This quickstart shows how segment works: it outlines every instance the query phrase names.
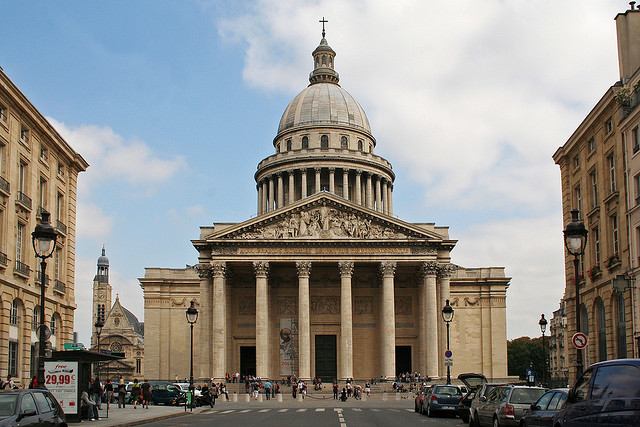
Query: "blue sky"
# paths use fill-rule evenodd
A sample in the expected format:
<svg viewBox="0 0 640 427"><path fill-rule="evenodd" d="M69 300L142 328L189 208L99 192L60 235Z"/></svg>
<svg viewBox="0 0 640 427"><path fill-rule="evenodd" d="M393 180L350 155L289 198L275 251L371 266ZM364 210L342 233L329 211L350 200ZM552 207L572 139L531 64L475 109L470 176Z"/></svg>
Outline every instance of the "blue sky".
<svg viewBox="0 0 640 427"><path fill-rule="evenodd" d="M255 166L273 151L272 142L280 116L290 99L306 86L312 63L310 54L320 39L319 17L326 16L328 42L337 52L336 65L342 84L364 107L378 141L377 152L391 161L396 172L394 209L402 219L451 225L451 237L461 240L453 253L454 261L467 266L503 265L513 279L508 298L509 337L537 334L538 313L555 310L563 290L559 171L550 158L610 84L618 80L614 15L625 10L626 2L590 0L579 3L550 1L425 2L261 0L253 1L173 1L47 2L3 2L0 65L26 95L92 165L80 178L77 278L77 329L85 343L90 335L87 302L97 257L104 242L111 262L112 284L126 306L142 318L142 294L136 279L150 266L179 267L196 262L196 253L189 240L198 236L198 226L218 221L240 221L255 215Z"/></svg>

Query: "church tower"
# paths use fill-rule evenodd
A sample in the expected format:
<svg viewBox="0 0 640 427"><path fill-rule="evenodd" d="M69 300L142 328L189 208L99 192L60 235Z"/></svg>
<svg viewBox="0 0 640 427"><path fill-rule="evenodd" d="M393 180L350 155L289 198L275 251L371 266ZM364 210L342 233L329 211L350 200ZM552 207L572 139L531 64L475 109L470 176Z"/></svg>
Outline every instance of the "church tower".
<svg viewBox="0 0 640 427"><path fill-rule="evenodd" d="M97 345L97 338L95 334L95 330L94 325L97 319L99 312L104 322L109 311L111 308L112 288L109 282L109 260L105 253L105 249L103 246L101 255L97 261L97 272L94 278L93 285L93 303L91 323L92 333L91 346L93 347Z"/></svg>

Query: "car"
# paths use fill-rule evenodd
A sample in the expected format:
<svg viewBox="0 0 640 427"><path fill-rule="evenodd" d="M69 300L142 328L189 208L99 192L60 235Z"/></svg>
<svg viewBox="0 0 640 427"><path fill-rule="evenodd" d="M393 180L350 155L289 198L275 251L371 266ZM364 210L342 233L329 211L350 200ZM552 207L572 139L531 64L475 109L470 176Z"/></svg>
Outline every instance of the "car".
<svg viewBox="0 0 640 427"><path fill-rule="evenodd" d="M553 427L568 427L597 425L636 426L640 425L640 359L618 359L595 363L589 367L568 392L566 406L554 416Z"/></svg>
<svg viewBox="0 0 640 427"><path fill-rule="evenodd" d="M422 385L416 395L414 405L414 410L419 413L422 414L424 413L424 402L425 396L427 392L431 387L431 385Z"/></svg>
<svg viewBox="0 0 640 427"><path fill-rule="evenodd" d="M561 388L559 389L553 389L548 391L539 398L538 401L531 405L530 410L526 411L520 423L520 427L541 426L546 426L553 427L553 418L564 406L566 402L569 388Z"/></svg>
<svg viewBox="0 0 640 427"><path fill-rule="evenodd" d="M434 416L437 414L446 414L455 415L456 413L458 403L462 397L462 393L459 387L455 385L434 385L426 392L423 404L423 413L430 417Z"/></svg>
<svg viewBox="0 0 640 427"><path fill-rule="evenodd" d="M508 385L494 388L486 397L477 408L477 421L480 427L487 426L499 427L500 426L519 426L521 418L523 417L525 410L529 410L532 404L538 400L546 391L543 387L520 386Z"/></svg>
<svg viewBox="0 0 640 427"><path fill-rule="evenodd" d="M189 383L187 382L180 382L178 383L172 383L176 386L180 388L180 390L186 394L189 390ZM201 391L199 388L195 388L195 383L194 386L194 393L195 397L197 397L201 395Z"/></svg>
<svg viewBox="0 0 640 427"><path fill-rule="evenodd" d="M464 423L469 423L470 409L471 403L478 389L487 382L486 378L483 374L471 373L464 373L459 375L458 374L458 379L463 382L466 386L460 386L463 396L458 404L456 413L461 418Z"/></svg>
<svg viewBox="0 0 640 427"><path fill-rule="evenodd" d="M478 421L477 407L485 401L487 396L494 388L507 385L506 383L485 383L487 382L481 384L476 391L471 399L471 402L469 406L469 426L474 427L478 426Z"/></svg>
<svg viewBox="0 0 640 427"><path fill-rule="evenodd" d="M0 394L0 427L11 426L40 426L45 425L50 426L63 427L67 426L65 415L62 409L55 398L49 391L42 389L30 389L26 390L17 390L2 392Z"/></svg>
<svg viewBox="0 0 640 427"><path fill-rule="evenodd" d="M164 405L178 405L185 402L185 394L179 387L168 381L150 381L152 397L150 402L155 405L163 404Z"/></svg>

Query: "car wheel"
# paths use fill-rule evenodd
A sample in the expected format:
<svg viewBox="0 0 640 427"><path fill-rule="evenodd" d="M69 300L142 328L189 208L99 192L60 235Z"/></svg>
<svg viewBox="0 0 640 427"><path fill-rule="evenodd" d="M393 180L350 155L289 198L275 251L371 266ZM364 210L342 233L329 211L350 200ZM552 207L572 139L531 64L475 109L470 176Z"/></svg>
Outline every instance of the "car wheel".
<svg viewBox="0 0 640 427"><path fill-rule="evenodd" d="M493 427L500 427L500 425L497 417L494 417L493 422Z"/></svg>
<svg viewBox="0 0 640 427"><path fill-rule="evenodd" d="M433 415L432 411L431 410L430 405L428 405L427 408L426 413L427 417L432 417Z"/></svg>

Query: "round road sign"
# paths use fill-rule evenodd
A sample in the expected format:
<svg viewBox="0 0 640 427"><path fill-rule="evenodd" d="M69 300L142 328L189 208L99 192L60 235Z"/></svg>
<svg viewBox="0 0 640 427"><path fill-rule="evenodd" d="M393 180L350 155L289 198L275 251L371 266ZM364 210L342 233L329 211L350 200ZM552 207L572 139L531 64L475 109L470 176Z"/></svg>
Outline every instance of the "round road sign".
<svg viewBox="0 0 640 427"><path fill-rule="evenodd" d="M587 346L588 342L588 338L585 334L581 332L576 332L572 337L572 342L575 348L578 349L583 349Z"/></svg>
<svg viewBox="0 0 640 427"><path fill-rule="evenodd" d="M44 331L44 337L45 341L48 341L50 339L51 335L51 331L49 327L45 324L41 324L37 329L37 335L39 340L40 334L40 330L43 329Z"/></svg>
<svg viewBox="0 0 640 427"><path fill-rule="evenodd" d="M444 354L446 358L451 358L452 356L452 351L450 350L446 350Z"/></svg>

